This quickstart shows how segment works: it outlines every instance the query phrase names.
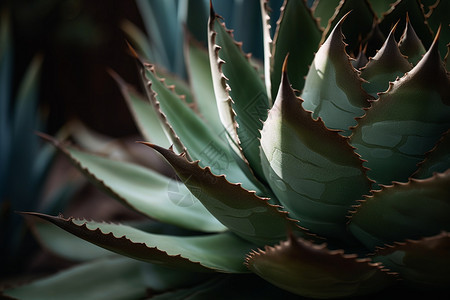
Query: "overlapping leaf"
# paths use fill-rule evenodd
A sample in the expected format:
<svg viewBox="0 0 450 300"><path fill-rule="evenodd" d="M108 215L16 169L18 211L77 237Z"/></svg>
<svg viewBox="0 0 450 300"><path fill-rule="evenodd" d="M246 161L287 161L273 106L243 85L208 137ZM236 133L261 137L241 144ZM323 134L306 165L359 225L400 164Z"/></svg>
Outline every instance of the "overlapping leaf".
<svg viewBox="0 0 450 300"><path fill-rule="evenodd" d="M163 155L164 157L172 166L184 183L190 190L217 219L231 231L245 239L259 245L273 244L280 240L284 239L289 231L296 230L300 231L294 220L288 218L286 212L281 212L279 207L270 204L267 198L259 198L254 192L243 189L240 184L233 184L226 180L224 176L215 176L208 167L204 168L200 167L198 162L188 162L185 157L177 155L169 149L165 149L155 145L147 144Z"/></svg>
<svg viewBox="0 0 450 300"><path fill-rule="evenodd" d="M334 132L327 129L321 120L313 120L310 113L305 111L302 107L302 101L296 97L284 72L278 96L261 133L261 153L265 175L272 189L283 206L287 208L291 215L299 220L301 225L321 235L337 238L345 239L346 234L345 225L345 216L351 205L363 195L370 192L370 182L366 177L362 162L355 153L345 138Z"/></svg>
<svg viewBox="0 0 450 300"><path fill-rule="evenodd" d="M281 288L306 297L317 298L326 298L360 296L378 291L393 283L394 277L385 270L380 264L373 263L368 259L358 259L356 255L347 255L340 251L330 251L323 245L319 246L300 240L292 239L274 247L266 247L264 251L253 252L247 257L246 262L249 268L264 279Z"/></svg>
<svg viewBox="0 0 450 300"><path fill-rule="evenodd" d="M36 213L27 213L29 214L44 219L77 236L106 249L138 260L170 266L192 271L208 272L212 271L240 273L247 272L242 263L244 255L252 249L254 245L230 233L222 233L209 235L182 237L149 233L124 225L108 223L101 223L71 218L67 219Z"/></svg>
<svg viewBox="0 0 450 300"><path fill-rule="evenodd" d="M417 169L417 164L425 158L425 153L431 149L441 137L450 127L450 80L440 58L437 46L438 34L434 43L419 63L408 73L398 80L391 84L389 90L381 95L378 101L374 102L364 117L358 120L358 125L353 131L351 142L363 159L368 161L365 165L370 169L368 176L381 184L389 184L393 181L406 181Z"/></svg>

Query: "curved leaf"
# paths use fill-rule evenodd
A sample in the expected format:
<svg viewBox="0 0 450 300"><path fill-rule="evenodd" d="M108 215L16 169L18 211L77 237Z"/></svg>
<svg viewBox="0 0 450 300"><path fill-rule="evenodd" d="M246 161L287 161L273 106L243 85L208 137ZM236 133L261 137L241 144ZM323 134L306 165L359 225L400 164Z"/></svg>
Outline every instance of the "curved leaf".
<svg viewBox="0 0 450 300"><path fill-rule="evenodd" d="M170 138L166 137L165 129L159 118L157 113L150 103L144 100L143 96L138 93L134 88L124 82L116 73L111 71L110 74L117 82L136 123L141 133L145 139L161 145L165 145L168 147L172 144Z"/></svg>
<svg viewBox="0 0 450 300"><path fill-rule="evenodd" d="M182 237L148 233L129 226L109 223L101 223L71 218L67 219L36 213L26 213L26 214L44 219L75 235L99 246L125 256L148 262L161 264L186 270L203 272L214 271L229 273L241 273L246 272L243 262L245 254L255 246L243 240L230 233L222 233L209 235Z"/></svg>
<svg viewBox="0 0 450 300"><path fill-rule="evenodd" d="M379 23L380 30L385 34L390 31L392 26L399 21L399 26L396 37L399 41L400 36L403 31L406 24L406 16L408 15L411 23L421 40L425 48L429 48L432 43L433 39L432 31L426 21L421 1L417 0L403 0L399 1L396 1L391 9L384 15L382 19Z"/></svg>
<svg viewBox="0 0 450 300"><path fill-rule="evenodd" d="M354 150L366 161L365 166L369 168L368 176L380 184L389 184L393 181L399 181L406 182L411 175L417 170L417 164L423 160L427 151L431 150L444 133L450 128L450 80L438 53L437 42L438 34L433 45L419 63L408 73L400 79L391 84L387 92L380 94L379 100L372 103L365 116L358 121L358 126L354 129L351 139L351 144L358 149Z"/></svg>
<svg viewBox="0 0 450 300"><path fill-rule="evenodd" d="M242 150L242 152L257 177L261 179L263 178L259 154L259 131L262 127L262 120L266 119L269 106L269 101L263 81L260 77L257 70L251 64L249 58L243 52L240 45L235 42L231 32L227 31L224 24L218 21L218 17L211 7L211 13L209 21L209 48L211 67L215 92L220 116L223 124L232 139Z"/></svg>
<svg viewBox="0 0 450 300"><path fill-rule="evenodd" d="M115 198L120 200L135 210L158 220L171 224L194 230L210 232L222 231L226 230L193 196L181 183L159 174L152 170L131 163L113 160L90 154L71 148L66 148L54 141L56 145L71 161L79 169L93 182Z"/></svg>
<svg viewBox="0 0 450 300"><path fill-rule="evenodd" d="M321 120L313 120L310 113L303 109L301 99L296 97L284 72L278 96L261 133L261 153L264 171L270 185L275 194L283 206L290 212L291 216L298 219L300 225L309 229L313 232L326 237L343 238L347 235L345 227L347 213L352 204L370 191L370 182L366 177L362 162L344 137L340 136L337 132L328 130Z"/></svg>
<svg viewBox="0 0 450 300"><path fill-rule="evenodd" d="M326 41L320 48L316 55L306 78L305 86L301 96L304 100L303 107L307 110L313 111L313 119L321 117L328 128L343 130L346 136L349 132L349 127L356 125L355 117L362 116L364 113L363 108L369 105L367 99L374 99L361 88L362 81L351 64L348 56L345 51L345 45L342 39L341 27L345 16L336 26Z"/></svg>
<svg viewBox="0 0 450 300"><path fill-rule="evenodd" d="M406 183L397 183L391 186L384 187L381 191L375 192L373 196L366 198L352 215L349 226L351 232L370 249L389 243L401 242L407 239L414 239L434 235L443 230L450 231L450 189L450 169L443 173L439 173L428 179L413 179Z"/></svg>
<svg viewBox="0 0 450 300"><path fill-rule="evenodd" d="M302 90L305 83L305 76L308 72L309 64L314 59L314 54L318 49L319 43L321 38L322 32L319 28L318 22L313 16L305 1L301 0L287 0L283 5L280 18L274 38L273 53L271 64L271 77L270 75L272 89L271 93L272 99L276 99L276 95L281 79L283 62L287 54L289 54L288 69L288 74L294 89Z"/></svg>
<svg viewBox="0 0 450 300"><path fill-rule="evenodd" d="M348 15L348 22L342 24L343 31L345 34L346 40L350 47L350 52L357 53L361 36L366 36L371 32L376 16L367 0L342 0L339 4L324 31L321 43L328 39L335 27L340 23L342 18Z"/></svg>
<svg viewBox="0 0 450 300"><path fill-rule="evenodd" d="M145 66L141 64L144 79L149 80L147 87L147 95L151 103L156 107L160 107L160 118L168 125L179 142L177 147L179 151L186 147L188 156L195 160L199 160L202 166L209 166L215 174L225 174L231 182L241 182L245 188L257 191L259 193L264 193L265 187L257 181L247 166L241 161L236 159L234 154L226 142L214 133L208 125L169 88L164 83L154 72L153 66L149 65Z"/></svg>
<svg viewBox="0 0 450 300"><path fill-rule="evenodd" d="M340 0L315 0L312 7L311 8L315 17L319 20L320 24L320 26L324 29L326 28L329 22L331 22L332 18L335 13L336 10L339 6Z"/></svg>
<svg viewBox="0 0 450 300"><path fill-rule="evenodd" d="M185 55L187 58L187 67L190 83L197 100L198 109L202 116L207 122L215 134L221 136L225 133L225 129L220 121L220 117L217 108L213 86L208 52L201 47L200 44L194 41L192 37L188 36L185 46ZM166 147L158 143L155 143L161 146Z"/></svg>
<svg viewBox="0 0 450 300"><path fill-rule="evenodd" d="M402 76L412 68L411 64L408 61L400 52L398 45L394 38L395 26L394 26L382 47L380 49L374 57L369 58L369 62L365 67L361 69L361 77L368 81L363 83L363 87L369 94L375 98L377 97L377 93L386 91L389 87L389 82L394 80L400 76Z"/></svg>
<svg viewBox="0 0 450 300"><path fill-rule="evenodd" d="M423 45L421 41L417 35L409 19L408 14L406 20L407 23L404 31L400 39L399 44L399 48L402 53L407 56L409 61L415 65L422 57L426 52L426 50Z"/></svg>
<svg viewBox="0 0 450 300"><path fill-rule="evenodd" d="M358 296L376 292L393 283L394 277L390 274L378 263L371 263L370 259L358 259L356 255L345 255L342 250L329 251L324 245L314 245L303 240L292 238L274 247L267 247L263 250L249 254L246 260L247 265L252 271L273 284L281 288L306 297L319 298L332 298Z"/></svg>
<svg viewBox="0 0 450 300"><path fill-rule="evenodd" d="M299 229L294 220L287 218L287 213L279 210L279 206L269 204L268 199L256 196L255 192L246 190L239 184L234 184L227 181L224 176L217 176L212 173L208 167L202 169L197 162L189 162L183 155L179 156L172 151L150 144L146 144L160 153L172 166L184 183L191 191L216 218L230 230L243 238L252 242L258 245L273 244L284 238L289 231Z"/></svg>

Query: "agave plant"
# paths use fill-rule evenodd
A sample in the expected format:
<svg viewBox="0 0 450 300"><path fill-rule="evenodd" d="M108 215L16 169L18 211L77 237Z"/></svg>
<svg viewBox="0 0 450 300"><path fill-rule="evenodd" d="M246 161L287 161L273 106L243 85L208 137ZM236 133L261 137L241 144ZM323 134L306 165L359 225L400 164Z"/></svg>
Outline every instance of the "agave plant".
<svg viewBox="0 0 450 300"><path fill-rule="evenodd" d="M450 284L450 209L449 131L450 125L450 79L439 50L439 40L448 42L448 1L438 1L426 10L420 1L403 0L372 7L368 1L316 1L311 12L303 0L287 0L283 5L273 41L270 35L268 2L261 1L262 22L264 30L264 70L256 69L212 7L208 24L208 52L191 40L186 43L188 72L192 91L180 96L155 73L155 67L135 53L146 94L144 102L138 92L113 73L147 142L142 142L156 151L169 163L184 184L133 164L115 161L89 154L54 140L54 144L95 182L124 203L149 217L185 229L178 235L153 233L128 226L32 213L87 241L125 256L186 271L237 274L209 276L201 284L157 295L155 299L213 296L240 297L280 295L285 292L312 298L333 298L366 295L400 283L406 289L443 290ZM387 36L379 51L374 51L383 35ZM21 295L19 289L9 291L8 295ZM225 288L232 281L237 290Z"/></svg>

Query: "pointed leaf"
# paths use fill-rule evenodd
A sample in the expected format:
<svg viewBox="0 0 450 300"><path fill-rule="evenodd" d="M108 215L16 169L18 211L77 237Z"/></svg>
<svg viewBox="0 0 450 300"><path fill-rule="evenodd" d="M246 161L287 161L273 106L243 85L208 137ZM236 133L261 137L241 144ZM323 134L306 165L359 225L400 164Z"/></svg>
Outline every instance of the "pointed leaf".
<svg viewBox="0 0 450 300"><path fill-rule="evenodd" d="M220 118L215 98L208 52L202 48L198 42L194 41L192 37L188 36L185 46L185 50L187 59L187 66L190 83L198 103L198 109L203 118L205 119L216 135L222 136L226 134L225 129L220 121ZM159 145L165 147L164 145L158 144Z"/></svg>
<svg viewBox="0 0 450 300"><path fill-rule="evenodd" d="M313 5L311 9L312 9L314 16L319 20L321 28L325 29L335 13L336 9L339 7L340 0L315 0Z"/></svg>
<svg viewBox="0 0 450 300"><path fill-rule="evenodd" d="M275 99L278 88L280 84L283 62L287 54L289 54L288 69L288 74L294 89L302 90L305 83L305 77L308 72L309 63L314 59L314 54L317 50L322 34L317 21L313 16L305 1L301 0L290 0L285 2L281 14L274 40L271 70L272 99Z"/></svg>
<svg viewBox="0 0 450 300"><path fill-rule="evenodd" d="M150 103L147 102L134 88L127 84L114 72L109 72L117 82L137 125L141 133L146 140L168 147L172 144L170 140L166 135L164 127L160 120L157 113Z"/></svg>
<svg viewBox="0 0 450 300"><path fill-rule="evenodd" d="M126 162L117 161L86 153L72 148L64 147L56 142L54 142L61 152L67 156L75 166L81 170L92 181L113 197L120 200L135 210L158 220L193 230L211 232L226 230L193 196L182 184L174 180L161 175L150 169Z"/></svg>
<svg viewBox="0 0 450 300"><path fill-rule="evenodd" d="M298 219L301 225L322 236L337 238L344 238L346 234L345 224L347 211L355 201L370 191L370 182L365 175L362 163L344 137L340 136L337 132L328 130L321 120L312 120L310 112L306 112L302 107L301 99L297 98L284 72L278 96L261 133L261 153L265 174L272 189L283 206L290 212L291 216Z"/></svg>
<svg viewBox="0 0 450 300"><path fill-rule="evenodd" d="M361 88L362 81L349 61L342 38L341 26L344 18L337 25L326 41L317 52L306 78L305 87L301 96L304 100L303 107L307 110L313 111L313 119L321 117L328 128L343 130L345 135L348 135L348 127L356 125L355 117L362 116L364 112L362 108L368 106L367 100L373 98Z"/></svg>
<svg viewBox="0 0 450 300"><path fill-rule="evenodd" d="M426 21L421 3L419 0L403 0L395 2L393 6L383 18L379 24L381 31L386 34L390 31L392 26L399 21L398 30L396 35L396 39L399 40L400 36L404 29L406 22L406 16L408 15L411 23L421 40L425 48L429 48L432 43L433 39L432 33Z"/></svg>
<svg viewBox="0 0 450 300"><path fill-rule="evenodd" d="M218 19L218 17L211 7L211 12L208 29L209 31L209 49L214 88L219 111L223 125L226 128L232 139L242 150L243 155L248 161L258 178L263 178L260 160L258 153L259 149L259 131L262 127L261 121L266 119L269 106L269 102L264 84L258 72L250 62L249 58L243 52L240 44L236 43L232 35Z"/></svg>
<svg viewBox="0 0 450 300"><path fill-rule="evenodd" d="M46 249L59 256L74 261L84 261L102 258L115 255L114 253L77 237L50 223L39 220L32 220L32 228L34 236L38 239L39 243Z"/></svg>
<svg viewBox="0 0 450 300"><path fill-rule="evenodd" d="M450 248L450 234L447 232L443 232L434 236L425 238L418 240L408 240L402 243L396 243L393 245L377 251L377 255L373 260L382 262L385 266L399 273L408 286L416 288L439 289L446 289L450 284L450 257L448 249Z"/></svg>
<svg viewBox="0 0 450 300"><path fill-rule="evenodd" d="M329 251L324 245L320 246L312 244L303 240L292 238L274 247L266 247L264 251L253 252L247 257L246 262L249 268L254 272L271 283L281 288L305 297L320 298L329 298L348 297L368 294L381 290L393 282L393 277L383 269L380 264L371 263L369 259L358 259L356 255L345 255L342 250Z"/></svg>
<svg viewBox="0 0 450 300"><path fill-rule="evenodd" d="M339 4L334 14L331 18L323 34L321 43L325 41L331 34L331 33L343 17L348 15L348 22L342 24L342 29L345 34L346 41L350 46L350 52L357 52L361 36L367 36L372 29L373 25L373 21L376 17L370 5L367 0L342 0ZM351 11L351 14L347 14ZM359 24L356 27L355 24Z"/></svg>
<svg viewBox="0 0 450 300"><path fill-rule="evenodd" d="M426 50L423 45L421 41L417 35L409 19L408 14L406 20L407 23L404 31L400 39L399 44L399 48L402 53L407 56L409 61L415 65L422 57L426 52Z"/></svg>
<svg viewBox="0 0 450 300"><path fill-rule="evenodd" d="M99 246L125 256L148 262L161 264L186 270L197 271L214 271L230 273L241 273L246 272L243 262L245 254L255 246L230 233L222 233L209 235L182 237L148 233L129 226L109 223L101 223L71 218L67 219L36 213L26 213L44 219L75 235Z"/></svg>
<svg viewBox="0 0 450 300"><path fill-rule="evenodd" d="M421 180L412 178L408 183L397 183L391 186L384 187L381 191L375 192L373 196L367 197L356 210L353 215L349 227L351 232L370 249L390 243L434 235L443 230L450 231L450 196L450 169L444 173L439 173L430 178Z"/></svg>
<svg viewBox="0 0 450 300"><path fill-rule="evenodd" d="M387 92L380 94L379 100L372 103L365 116L358 121L358 125L353 131L351 142L363 159L368 161L365 166L369 168L368 176L380 184L389 184L393 181L400 181L405 182L417 169L417 164L423 160L427 151L431 150L441 137L450 127L450 81L439 55L437 47L437 34L435 42L419 63L408 73L400 79L391 84Z"/></svg>
<svg viewBox="0 0 450 300"><path fill-rule="evenodd" d="M389 82L393 81L397 78L402 76L412 68L411 64L408 61L401 53L394 37L395 28L394 26L382 47L373 58L370 58L368 64L363 68L362 68L360 76L369 82L363 83L363 87L369 94L375 98L377 97L377 93L386 91L389 87Z"/></svg>
<svg viewBox="0 0 450 300"><path fill-rule="evenodd" d="M113 300L128 299L138 299L144 297L148 287L146 273L144 272L145 264L141 262L122 257L116 257L114 258L106 258L92 262L83 264L56 274L56 275L35 281L29 284L9 289L3 292L7 296L17 299L28 300L41 300L56 299L75 300L82 299L86 300L109 299Z"/></svg>
<svg viewBox="0 0 450 300"><path fill-rule="evenodd" d="M144 75L144 79L148 80L147 91L147 96L154 107L159 107L161 120L165 121L179 142L178 146L178 150L186 150L189 157L195 160L199 160L202 166L209 166L215 174L225 174L230 182L238 182L242 183L244 187L261 193L265 190L264 186L255 179L248 167L241 161L236 159L234 154L226 142L214 133L209 126L170 89L164 83L154 72L153 66L147 65L142 71ZM145 67L141 64L141 68Z"/></svg>
<svg viewBox="0 0 450 300"><path fill-rule="evenodd" d="M272 205L267 201L270 199L257 197L255 192L246 190L239 184L234 184L227 181L224 176L217 176L212 173L208 167L202 169L197 162L189 162L182 156L176 155L173 151L165 149L155 145L146 144L162 154L172 166L184 183L191 191L216 218L230 230L245 239L259 245L271 244L285 238L288 231L293 229L297 230L296 221L287 218L287 213L279 210L279 206Z"/></svg>

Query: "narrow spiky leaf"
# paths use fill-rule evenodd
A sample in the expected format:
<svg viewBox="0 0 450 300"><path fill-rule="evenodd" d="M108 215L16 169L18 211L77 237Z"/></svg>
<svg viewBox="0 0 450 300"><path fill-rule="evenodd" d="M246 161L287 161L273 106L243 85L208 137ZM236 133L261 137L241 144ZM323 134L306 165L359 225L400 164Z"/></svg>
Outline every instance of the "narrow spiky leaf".
<svg viewBox="0 0 450 300"><path fill-rule="evenodd" d="M385 247L377 251L373 260L381 262L387 267L399 273L402 279L404 279L406 285L414 288L437 289L447 289L450 285L450 257L449 253L450 247L450 233L446 232L442 232L434 236L424 238L417 240L408 240L404 242Z"/></svg>
<svg viewBox="0 0 450 300"><path fill-rule="evenodd" d="M273 54L271 65L271 82L272 92L271 90L272 99L275 99L280 83L284 58L289 54L288 71L289 77L294 88L298 90L302 90L305 82L305 77L308 72L308 65L313 59L321 38L322 32L319 28L317 21L312 15L304 0L287 0L283 6L274 39Z"/></svg>
<svg viewBox="0 0 450 300"><path fill-rule="evenodd" d="M368 81L362 84L363 88L371 95L376 98L377 97L377 93L386 91L389 87L389 82L394 81L397 77L401 77L412 68L411 64L408 61L400 52L399 48L395 40L394 34L396 26L394 26L382 47L373 58L370 58L368 63L361 71L361 77Z"/></svg>
<svg viewBox="0 0 450 300"><path fill-rule="evenodd" d="M152 65L146 65L140 61L144 78L148 79L147 88L147 95L149 100L158 111L161 121L172 133L171 135L177 149L183 149L189 159L200 160L201 166L210 166L212 170L215 174L225 174L231 182L241 182L245 188L254 190L261 194L265 190L263 186L256 180L250 170L241 161L237 160L226 142L213 132L209 126L176 94L168 87L164 84L164 80L158 78Z"/></svg>
<svg viewBox="0 0 450 300"><path fill-rule="evenodd" d="M419 0L399 0L394 3L392 8L384 15L379 25L381 32L387 34L395 23L399 22L398 29L396 36L396 39L399 40L400 36L404 30L406 23L406 16L408 15L411 23L421 40L425 48L429 48L432 43L433 39L432 32L427 23L421 3Z"/></svg>
<svg viewBox="0 0 450 300"><path fill-rule="evenodd" d="M407 181L411 174L417 170L417 164L424 159L426 152L432 149L443 133L450 129L450 81L439 55L437 45L438 34L433 45L422 59L410 72L390 85L389 91L381 94L379 100L374 102L364 117L358 120L358 125L354 130L351 140L352 145L356 147L355 151L368 161L365 165L371 170L367 173L370 178L381 184L389 184L393 181Z"/></svg>
<svg viewBox="0 0 450 300"><path fill-rule="evenodd" d="M227 181L225 177L212 174L209 168L201 168L197 162L189 162L182 156L176 155L173 151L154 145L146 143L145 144L159 152L172 166L184 183L191 191L218 220L230 230L245 239L259 245L273 244L286 237L287 232L294 229L299 229L296 224L296 221L288 218L286 212L280 211L280 207L269 204L268 199L258 197L254 192L246 190L239 184L233 184Z"/></svg>
<svg viewBox="0 0 450 300"><path fill-rule="evenodd" d="M257 70L251 64L248 57L242 52L241 45L235 42L232 34L226 29L224 24L219 21L219 18L211 7L211 13L209 21L209 51L215 92L218 103L219 112L224 119L223 124L228 131L234 142L241 148L245 158L258 177L263 178L260 160L258 153L259 149L259 131L262 127L262 120L266 119L269 106L269 101L263 81L260 77ZM233 118L236 123L232 122Z"/></svg>
<svg viewBox="0 0 450 300"><path fill-rule="evenodd" d="M54 140L51 140L66 157L95 184L110 195L139 212L157 220L194 230L212 232L226 230L223 226L205 209L181 183L159 174L152 170L131 163L114 160L86 153L63 145Z"/></svg>
<svg viewBox="0 0 450 300"><path fill-rule="evenodd" d="M245 268L242 263L246 253L255 246L230 233L223 233L210 235L181 237L148 233L126 225L107 223L102 223L80 219L57 217L36 213L25 213L43 219L75 235L99 246L117 253L139 260L195 271L212 271L240 273L246 273Z"/></svg>
<svg viewBox="0 0 450 300"><path fill-rule="evenodd" d="M350 221L349 228L352 233L370 249L389 243L438 234L442 230L450 231L450 189L450 169L443 173L439 173L430 178L421 180L413 179L406 183L396 183L391 186L387 186L371 195L357 207Z"/></svg>
<svg viewBox="0 0 450 300"><path fill-rule="evenodd" d="M356 124L355 118L364 115L363 107L367 107L369 104L367 100L373 98L364 91L361 87L362 81L351 64L348 56L345 51L345 45L342 39L342 34L341 27L345 16L336 26L326 41L321 47L316 55L306 78L305 87L301 96L304 100L303 107L307 110L313 111L313 119L322 118L327 127L333 129L343 130L347 136L349 127Z"/></svg>
<svg viewBox="0 0 450 300"><path fill-rule="evenodd" d="M320 0L315 0L311 8L314 16L315 17L319 20L320 24L320 26L324 29L326 28L329 22L331 22L332 18L335 13L336 10L339 6L340 0L330 0L326 1Z"/></svg>
<svg viewBox="0 0 450 300"><path fill-rule="evenodd" d="M347 255L341 250L330 251L323 245L315 245L300 239L291 239L274 247L266 247L264 251L252 252L247 256L246 263L251 270L271 283L281 288L306 297L319 298L327 298L348 297L372 293L380 290L393 283L396 278L382 268L381 264L371 263L370 259L358 259L356 255Z"/></svg>
<svg viewBox="0 0 450 300"><path fill-rule="evenodd" d="M402 53L407 56L409 61L415 65L422 57L426 52L426 50L423 45L421 41L417 35L409 19L408 14L406 20L407 23L404 31L400 39L399 44L399 48Z"/></svg>
<svg viewBox="0 0 450 300"><path fill-rule="evenodd" d="M362 163L345 138L341 136L335 131L331 131L326 128L321 120L312 120L310 112L305 111L302 107L302 100L296 97L289 83L286 72L284 72L278 96L266 122L261 133L261 153L264 171L269 184L282 205L289 211L291 215L299 220L301 225L322 236L345 239L346 234L345 223L345 217L350 206L364 194L368 193L370 189L370 182L365 175Z"/></svg>
<svg viewBox="0 0 450 300"><path fill-rule="evenodd" d="M321 43L322 43L326 40L337 25L342 21L339 21L351 11L351 12L348 16L349 21L341 25L345 33L346 40L352 47L351 52L355 52L358 49L361 36L367 36L369 32L371 32L373 25L373 21L376 17L370 5L367 0L341 0L333 15L330 19L327 26L324 31ZM358 23L358 27L354 25Z"/></svg>
<svg viewBox="0 0 450 300"><path fill-rule="evenodd" d="M141 133L145 139L163 146L169 147L172 143L166 134L164 126L160 120L158 113L152 105L147 101L145 101L144 97L137 92L134 88L124 82L122 78L117 73L110 71L111 76L115 79L128 106Z"/></svg>
<svg viewBox="0 0 450 300"><path fill-rule="evenodd" d="M199 112L211 127L213 132L217 135L221 136L225 140L226 131L222 124L217 107L213 86L211 71L208 53L204 48L189 35L185 43L185 56L187 59L187 69L189 77L189 80L196 98ZM156 143L157 144L164 147L162 144Z"/></svg>

